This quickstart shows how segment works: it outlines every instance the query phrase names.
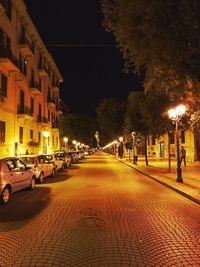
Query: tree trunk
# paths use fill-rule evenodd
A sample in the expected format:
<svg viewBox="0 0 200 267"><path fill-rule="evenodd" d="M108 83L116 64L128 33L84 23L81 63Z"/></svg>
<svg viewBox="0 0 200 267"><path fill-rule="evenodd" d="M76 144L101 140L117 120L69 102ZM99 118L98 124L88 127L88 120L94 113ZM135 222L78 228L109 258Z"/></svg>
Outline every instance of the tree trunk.
<svg viewBox="0 0 200 267"><path fill-rule="evenodd" d="M145 158L146 166L148 166L148 161L147 148L147 137L145 134Z"/></svg>
<svg viewBox="0 0 200 267"><path fill-rule="evenodd" d="M168 170L170 173L171 169L171 160L170 153L171 155L170 146L170 132L168 132Z"/></svg>

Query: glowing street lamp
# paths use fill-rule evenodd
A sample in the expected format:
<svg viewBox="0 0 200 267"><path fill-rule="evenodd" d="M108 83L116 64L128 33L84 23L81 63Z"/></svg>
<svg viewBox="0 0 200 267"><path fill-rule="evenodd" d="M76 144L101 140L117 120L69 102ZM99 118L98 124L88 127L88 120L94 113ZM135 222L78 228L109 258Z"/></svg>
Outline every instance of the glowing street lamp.
<svg viewBox="0 0 200 267"><path fill-rule="evenodd" d="M73 140L72 143L76 149L76 145L77 141L75 140Z"/></svg>
<svg viewBox="0 0 200 267"><path fill-rule="evenodd" d="M63 140L65 144L65 149L68 141L68 138L66 137L64 137Z"/></svg>
<svg viewBox="0 0 200 267"><path fill-rule="evenodd" d="M179 182L183 182L181 166L180 156L179 139L178 123L183 115L185 114L186 110L186 106L182 104L181 104L177 106L176 107L169 110L168 111L168 115L171 120L175 122L175 132L176 138L177 156L177 177L176 181Z"/></svg>
<svg viewBox="0 0 200 267"><path fill-rule="evenodd" d="M50 135L49 131L44 130L43 133L44 139L45 137L44 148L44 153L47 154L48 152L48 139Z"/></svg>

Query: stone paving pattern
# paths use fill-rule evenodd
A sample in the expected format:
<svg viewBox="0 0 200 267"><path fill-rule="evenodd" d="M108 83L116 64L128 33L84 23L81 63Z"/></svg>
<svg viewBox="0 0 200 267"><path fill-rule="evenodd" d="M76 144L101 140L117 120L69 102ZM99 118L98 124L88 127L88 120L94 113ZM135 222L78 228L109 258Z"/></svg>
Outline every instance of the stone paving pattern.
<svg viewBox="0 0 200 267"><path fill-rule="evenodd" d="M166 187L148 178L111 157L100 152L90 156L81 163L64 173L58 174L57 177L47 178L43 185L38 185L35 191L23 191L14 195L10 203L0 207L0 267L53 266L135 266L200 266L200 211L199 206Z"/></svg>

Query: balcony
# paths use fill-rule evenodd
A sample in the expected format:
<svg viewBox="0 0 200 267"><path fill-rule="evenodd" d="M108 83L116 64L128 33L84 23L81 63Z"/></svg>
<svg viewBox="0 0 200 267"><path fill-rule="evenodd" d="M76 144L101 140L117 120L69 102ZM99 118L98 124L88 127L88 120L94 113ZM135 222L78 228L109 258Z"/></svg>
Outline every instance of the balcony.
<svg viewBox="0 0 200 267"><path fill-rule="evenodd" d="M40 64L39 63L38 70L39 76L40 78L47 77L48 77L48 71L46 67L44 65Z"/></svg>
<svg viewBox="0 0 200 267"><path fill-rule="evenodd" d="M21 105L20 104L17 108L17 119L23 121L29 121L33 120L33 114L30 107Z"/></svg>
<svg viewBox="0 0 200 267"><path fill-rule="evenodd" d="M41 126L42 127L47 127L48 125L48 119L45 117L41 117L43 116L38 115L37 120L37 124Z"/></svg>
<svg viewBox="0 0 200 267"><path fill-rule="evenodd" d="M39 83L37 83L33 81L31 81L29 85L30 90L32 95L37 96L37 95L41 95L41 89Z"/></svg>
<svg viewBox="0 0 200 267"><path fill-rule="evenodd" d="M3 1L0 1L0 15L4 14L5 13L5 9L3 3Z"/></svg>
<svg viewBox="0 0 200 267"><path fill-rule="evenodd" d="M57 122L52 122L52 128L54 128L58 129L59 127L59 123Z"/></svg>
<svg viewBox="0 0 200 267"><path fill-rule="evenodd" d="M47 102L48 108L50 108L51 110L55 110L56 105L55 100L54 98L50 97L47 98Z"/></svg>
<svg viewBox="0 0 200 267"><path fill-rule="evenodd" d="M34 48L30 41L25 37L21 37L19 40L19 49L21 54L24 58L33 57L34 55Z"/></svg>
<svg viewBox="0 0 200 267"><path fill-rule="evenodd" d="M10 49L0 49L0 66L1 66L7 70L7 71L11 73L14 72L20 72L19 68L18 65L19 67L19 62L17 58L13 55Z"/></svg>
<svg viewBox="0 0 200 267"><path fill-rule="evenodd" d="M57 94L57 92L58 94L60 90L58 86L57 85L53 85L52 88L52 92Z"/></svg>
<svg viewBox="0 0 200 267"><path fill-rule="evenodd" d="M3 103L4 102L4 98L5 98L1 93L0 96L0 103Z"/></svg>

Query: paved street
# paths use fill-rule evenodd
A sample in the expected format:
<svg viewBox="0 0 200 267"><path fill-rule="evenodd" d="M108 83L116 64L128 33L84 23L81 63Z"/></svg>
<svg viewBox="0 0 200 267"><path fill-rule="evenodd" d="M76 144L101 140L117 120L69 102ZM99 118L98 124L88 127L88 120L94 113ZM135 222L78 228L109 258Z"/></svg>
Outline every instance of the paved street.
<svg viewBox="0 0 200 267"><path fill-rule="evenodd" d="M138 172L108 155L99 152L88 157L80 163L59 174L55 177L50 177L45 180L44 184L38 185L35 191L23 191L13 195L9 204L0 207L0 267L37 266L147 266L200 266L200 209L198 205L180 195L175 192Z"/></svg>

